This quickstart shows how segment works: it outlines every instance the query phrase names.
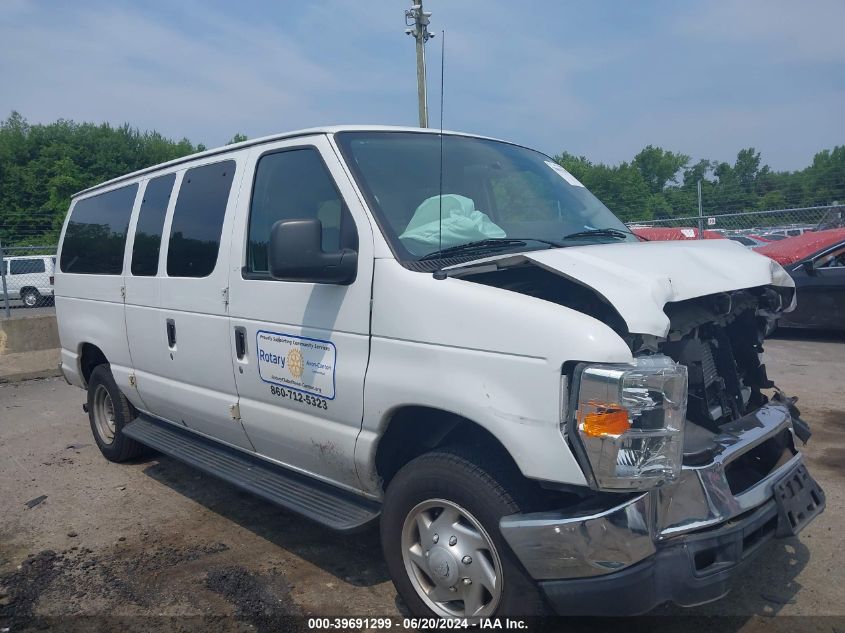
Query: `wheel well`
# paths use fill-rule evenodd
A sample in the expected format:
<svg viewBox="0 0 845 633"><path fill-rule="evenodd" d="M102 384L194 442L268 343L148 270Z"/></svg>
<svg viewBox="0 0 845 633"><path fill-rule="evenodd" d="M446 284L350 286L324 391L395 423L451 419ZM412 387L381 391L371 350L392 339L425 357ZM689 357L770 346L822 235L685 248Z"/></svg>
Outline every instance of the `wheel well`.
<svg viewBox="0 0 845 633"><path fill-rule="evenodd" d="M81 348L80 357L80 369L86 386L91 374L96 366L103 364L108 364L108 360L101 350L95 345L88 343L84 343Z"/></svg>
<svg viewBox="0 0 845 633"><path fill-rule="evenodd" d="M20 290L20 294L22 295L28 291L33 291L37 294L40 294L37 288L33 286L22 286Z"/></svg>
<svg viewBox="0 0 845 633"><path fill-rule="evenodd" d="M417 457L436 448L451 446L456 446L479 453L506 464L516 474L522 476L515 462L506 449L493 434L475 422L456 414L432 408L420 406L409 406L398 410L391 417L386 430L376 449L375 464L377 473L385 488L394 475L407 463Z"/></svg>

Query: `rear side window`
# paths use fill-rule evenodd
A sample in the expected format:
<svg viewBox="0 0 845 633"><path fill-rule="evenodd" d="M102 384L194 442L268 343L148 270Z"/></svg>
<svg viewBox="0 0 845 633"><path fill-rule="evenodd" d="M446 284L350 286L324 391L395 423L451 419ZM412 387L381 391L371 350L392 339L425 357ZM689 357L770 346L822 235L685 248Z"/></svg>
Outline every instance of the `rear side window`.
<svg viewBox="0 0 845 633"><path fill-rule="evenodd" d="M14 275L20 275L46 272L45 263L43 259L30 259L14 260L10 260L9 274Z"/></svg>
<svg viewBox="0 0 845 633"><path fill-rule="evenodd" d="M171 227L167 258L167 275L171 277L207 277L216 267L223 222L235 169L235 162L231 160L190 169L185 173L179 191Z"/></svg>
<svg viewBox="0 0 845 633"><path fill-rule="evenodd" d="M250 213L246 272L264 274L269 271L267 249L271 228L275 222L282 220L317 218L322 223L322 251L333 252L345 248L357 249L357 235L352 218L347 210L330 174L318 152L311 147L268 154L260 159L257 166Z"/></svg>
<svg viewBox="0 0 845 633"><path fill-rule="evenodd" d="M82 200L75 204L65 233L60 262L61 270L68 273L118 275L122 273L123 258L128 224L138 187L137 183Z"/></svg>
<svg viewBox="0 0 845 633"><path fill-rule="evenodd" d="M140 209L134 240L131 268L132 275L139 276L153 276L157 274L160 246L164 222L176 175L170 174L150 180L147 184Z"/></svg>

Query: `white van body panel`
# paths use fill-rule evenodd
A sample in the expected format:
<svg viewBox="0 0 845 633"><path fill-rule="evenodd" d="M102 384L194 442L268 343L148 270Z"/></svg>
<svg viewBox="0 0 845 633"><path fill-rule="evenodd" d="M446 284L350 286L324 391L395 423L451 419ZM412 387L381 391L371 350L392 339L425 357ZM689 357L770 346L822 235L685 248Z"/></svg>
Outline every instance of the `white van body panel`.
<svg viewBox="0 0 845 633"><path fill-rule="evenodd" d="M62 363L68 365L65 375L72 384L85 388L79 365L79 357L84 343L92 344L102 350L109 360L116 382L128 393L129 376L133 371L127 343L123 317L123 302L96 301L56 294L56 308L59 336L62 346Z"/></svg>
<svg viewBox="0 0 845 633"><path fill-rule="evenodd" d="M157 309L148 314L143 309L138 316L146 321L145 332L149 334L146 344L151 348L149 368L138 365L137 380L142 396L156 394L149 403L154 414L235 446L252 451L252 446L239 420L233 417L232 409L238 401L229 341L229 322L227 292L228 280L228 256L236 206L246 168L247 152L241 151L187 164L181 180L190 169L231 160L236 164L222 227L216 265L207 277L183 278L167 276L166 256L178 193L167 211L160 248L166 260L159 265L160 300ZM167 319L173 320L176 333L176 345L170 349L167 339Z"/></svg>
<svg viewBox="0 0 845 633"><path fill-rule="evenodd" d="M127 238L126 257L124 261L124 284L126 288L125 309L125 317L129 347L136 378L134 389L125 389L124 392L136 408L164 417L164 413L170 409L173 395L168 388L162 388L159 380L153 372L159 357L162 336L156 315L160 301L160 279L158 275L148 276L134 276L131 272L132 254L141 203L150 180L161 175L157 173L149 178L144 179L130 223ZM175 196L181 181L182 170L176 176L174 187L167 213L171 213L175 203ZM163 271L166 252L160 248L158 270ZM138 381L138 376L143 376L144 380ZM130 392L134 394L136 401L130 396Z"/></svg>
<svg viewBox="0 0 845 633"><path fill-rule="evenodd" d="M98 275L61 272L61 259L67 222L77 204L89 196L83 196L73 201L63 227L59 246L55 279L55 302L59 335L62 346L62 363L67 362L70 367L64 374L75 385L86 387L79 365L79 355L85 342L99 348L109 360L116 382L123 387L128 386L132 365L126 334L124 315L123 275ZM135 183L130 182L96 191L93 195L99 195Z"/></svg>
<svg viewBox="0 0 845 633"><path fill-rule="evenodd" d="M373 268L373 232L367 214L326 137L320 135L278 141L253 148L247 163L249 176L238 204L229 273L229 307L231 322L227 335L234 363L242 423L258 453L290 467L347 488L360 489L353 458L356 438L360 430L364 406L363 384L369 355L370 303ZM355 223L358 236L358 267L356 280L350 286L245 278L241 271L246 262L252 176L261 157L268 153L312 147L319 151ZM307 391L295 392L305 399L300 402L291 397L274 394L272 387L285 387L261 375L256 356L259 347L258 332L297 337L324 342L334 347L334 392L316 399L326 403L326 409L307 397L317 395ZM247 353L241 361L235 357L234 328L245 328Z"/></svg>
<svg viewBox="0 0 845 633"><path fill-rule="evenodd" d="M395 410L405 405L419 405L458 414L479 424L503 442L525 476L584 486L585 479L561 432L561 373L565 361L630 362L633 355L623 340L604 323L574 310L524 295L456 279L436 280L432 275L409 271L391 258L376 260L373 290L373 335L371 357L365 388L365 419L355 456L362 482L372 492L381 487L372 466L377 443Z"/></svg>
<svg viewBox="0 0 845 633"><path fill-rule="evenodd" d="M132 403L141 410L164 419L181 423L180 412L175 400L177 393L174 385L159 374L159 367L163 364L162 351L167 348L167 335L162 330L160 310L161 302L161 278L165 273L167 262L167 252L164 247L168 237L169 223L185 170L181 168L177 173L162 229L161 245L159 249L158 275L146 277L132 276L132 246L135 242L140 206L133 213L127 238L126 259L123 266L126 289L126 332L136 380L135 389L141 404ZM168 172L153 174L143 182L145 190L151 180ZM143 200L144 191L140 191L139 199Z"/></svg>

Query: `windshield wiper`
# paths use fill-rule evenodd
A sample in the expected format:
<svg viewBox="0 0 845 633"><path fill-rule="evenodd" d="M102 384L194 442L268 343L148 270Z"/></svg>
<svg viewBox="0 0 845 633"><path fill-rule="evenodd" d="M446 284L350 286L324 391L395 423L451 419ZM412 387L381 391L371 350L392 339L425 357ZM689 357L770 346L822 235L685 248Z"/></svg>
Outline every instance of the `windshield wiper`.
<svg viewBox="0 0 845 633"><path fill-rule="evenodd" d="M612 237L618 239L626 239L630 235L635 235L632 233L610 228L601 228L599 229L591 229L572 233L564 236L563 239L566 240L571 238L592 237Z"/></svg>
<svg viewBox="0 0 845 633"><path fill-rule="evenodd" d="M491 251L513 246L526 246L526 243L531 241L549 245L550 248L561 247L559 243L553 241L535 238L488 238L480 240L474 241L445 248L425 255L418 259L421 261L446 258L450 256L480 252Z"/></svg>

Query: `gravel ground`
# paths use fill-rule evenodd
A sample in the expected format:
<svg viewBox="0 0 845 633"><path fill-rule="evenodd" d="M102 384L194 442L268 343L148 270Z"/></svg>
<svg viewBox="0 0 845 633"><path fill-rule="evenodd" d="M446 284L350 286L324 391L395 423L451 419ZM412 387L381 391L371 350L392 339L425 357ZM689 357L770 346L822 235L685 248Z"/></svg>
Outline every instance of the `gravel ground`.
<svg viewBox="0 0 845 633"><path fill-rule="evenodd" d="M342 537L163 457L122 465L110 464L99 454L81 406L84 393L56 378L0 386L0 629L18 630L45 627L87 630L104 626L140 630L274 631L306 626L298 615L402 616L403 609L388 578L376 531ZM734 591L722 601L687 610L665 605L655 615L685 617L681 623L674 617L650 618L644 630L845 631L845 567L843 561L845 450L845 337L793 335L770 341L766 348L769 374L788 393L801 396L799 406L815 432L805 452L810 469L827 493L828 510L797 538L774 542L738 579ZM611 628L628 633L631 623L610 623ZM571 623L575 629L595 630L588 624Z"/></svg>

